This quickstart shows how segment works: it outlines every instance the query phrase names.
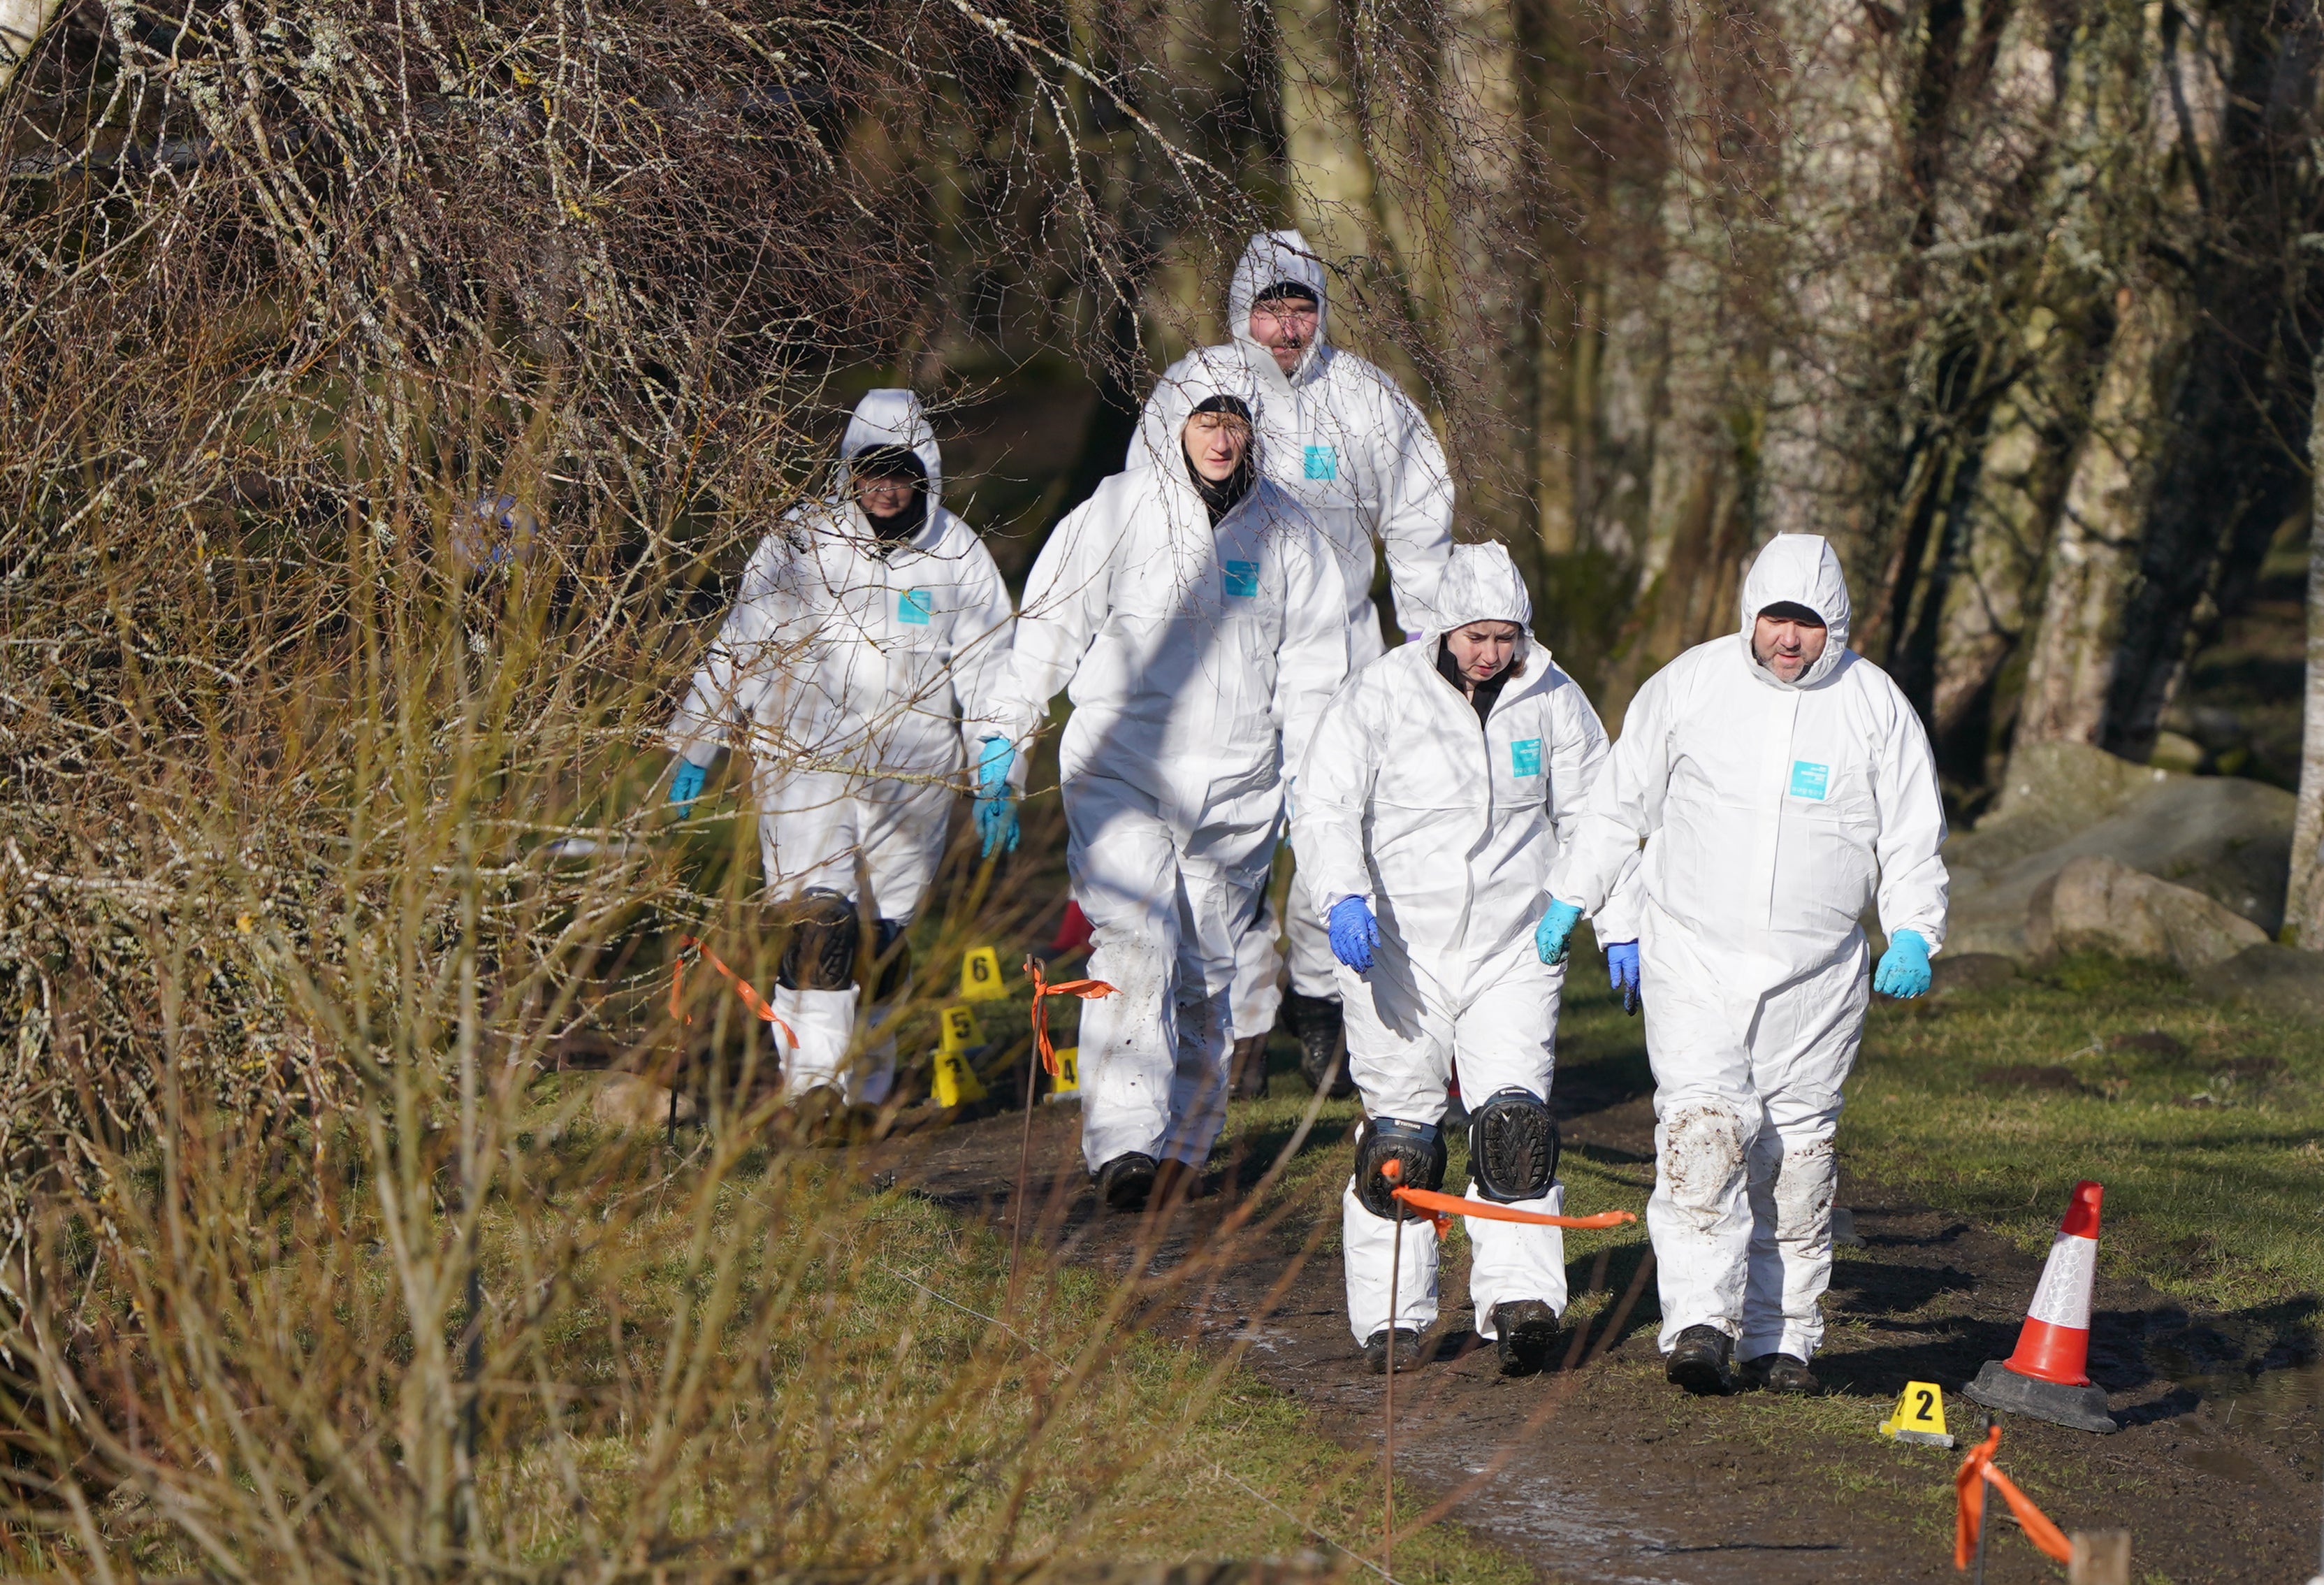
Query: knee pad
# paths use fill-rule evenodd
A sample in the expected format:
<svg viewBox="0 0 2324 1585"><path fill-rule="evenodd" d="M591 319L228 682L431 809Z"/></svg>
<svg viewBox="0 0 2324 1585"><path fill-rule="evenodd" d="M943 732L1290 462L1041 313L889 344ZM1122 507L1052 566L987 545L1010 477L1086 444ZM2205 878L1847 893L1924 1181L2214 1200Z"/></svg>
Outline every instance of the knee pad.
<svg viewBox="0 0 2324 1585"><path fill-rule="evenodd" d="M853 903L833 891L809 890L778 967L778 982L789 990L844 990L853 984L861 931Z"/></svg>
<svg viewBox="0 0 2324 1585"><path fill-rule="evenodd" d="M1376 1216L1393 1220L1400 1205L1392 1197L1392 1189L1401 1186L1434 1191L1442 1188L1447 1163L1447 1153L1441 1129L1433 1124L1416 1123L1384 1118L1368 1118L1359 1126L1355 1179L1359 1201ZM1393 1181L1381 1175L1381 1167L1391 1159L1400 1163L1401 1175Z"/></svg>
<svg viewBox="0 0 2324 1585"><path fill-rule="evenodd" d="M1470 1170L1480 1195L1486 1200L1504 1203L1540 1199L1554 1183L1562 1143L1552 1108L1523 1088L1512 1086L1499 1091L1472 1110L1470 1132Z"/></svg>
<svg viewBox="0 0 2324 1585"><path fill-rule="evenodd" d="M908 944L904 938L907 927L902 922L882 918L876 921L874 953L877 978L871 1000L877 1004L890 1001L908 987L913 963Z"/></svg>

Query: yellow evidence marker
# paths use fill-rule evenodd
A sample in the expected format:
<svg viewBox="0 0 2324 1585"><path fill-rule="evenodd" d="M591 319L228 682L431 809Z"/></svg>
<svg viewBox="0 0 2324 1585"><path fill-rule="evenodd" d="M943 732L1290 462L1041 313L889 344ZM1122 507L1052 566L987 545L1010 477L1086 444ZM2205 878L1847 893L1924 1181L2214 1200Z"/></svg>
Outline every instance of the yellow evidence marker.
<svg viewBox="0 0 2324 1585"><path fill-rule="evenodd" d="M1077 1059L1078 1046L1057 1047L1055 1052L1058 1065L1058 1072L1052 1083L1051 1092L1047 1099L1051 1101L1079 1099Z"/></svg>
<svg viewBox="0 0 2324 1585"><path fill-rule="evenodd" d="M964 954L962 966L959 994L964 1001L997 1000L1006 999L1007 992L995 949L990 945L973 948Z"/></svg>
<svg viewBox="0 0 2324 1585"><path fill-rule="evenodd" d="M933 1094L939 1107L952 1108L984 1099L987 1092L966 1054L983 1043L972 1010L963 1004L943 1009L939 1047L935 1056L932 1081Z"/></svg>
<svg viewBox="0 0 2324 1585"><path fill-rule="evenodd" d="M1890 1417L1877 1427L1881 1433L1894 1440L1951 1449L1956 1440L1947 1432L1941 1389L1934 1383L1914 1381L1905 1386Z"/></svg>

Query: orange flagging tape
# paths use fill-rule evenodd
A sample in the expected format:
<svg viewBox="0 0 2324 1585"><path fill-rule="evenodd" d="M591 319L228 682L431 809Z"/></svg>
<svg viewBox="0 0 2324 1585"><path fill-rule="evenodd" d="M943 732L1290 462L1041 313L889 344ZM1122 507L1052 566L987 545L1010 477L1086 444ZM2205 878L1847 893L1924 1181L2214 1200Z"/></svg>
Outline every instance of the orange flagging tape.
<svg viewBox="0 0 2324 1585"><path fill-rule="evenodd" d="M748 1009L779 1030L794 1050L800 1045L796 1033L753 988L721 961L701 940L682 934L678 938L681 948L691 948L699 951L704 960L734 987L737 995ZM689 1024L691 1020L682 1009L683 955L673 962L669 1006L672 1018Z"/></svg>
<svg viewBox="0 0 2324 1585"><path fill-rule="evenodd" d="M1637 1221L1636 1214L1624 1211L1611 1211L1587 1216L1565 1216L1524 1211L1499 1203L1408 1187L1392 1189L1394 1197L1416 1208L1431 1212L1442 1221L1454 1216L1571 1229L1600 1230Z"/></svg>
<svg viewBox="0 0 2324 1585"><path fill-rule="evenodd" d="M1028 955L1024 964L1032 984L1031 1024L1037 1047L1044 1069L1054 1080L1062 1074L1047 1031L1046 999L1056 996L1072 996L1086 1000L1100 999L1116 992L1116 986L1093 979L1080 979L1051 984L1045 981L1041 961Z"/></svg>
<svg viewBox="0 0 2324 1585"><path fill-rule="evenodd" d="M2071 1563L2071 1546L2065 1535L1992 1461L2002 1434L1997 1425L1991 1428L1985 1442L1970 1451L1957 1475L1956 1569L1969 1570L1985 1516L1984 1488L1988 1482L1998 1491L2020 1524L2031 1544L2062 1565Z"/></svg>

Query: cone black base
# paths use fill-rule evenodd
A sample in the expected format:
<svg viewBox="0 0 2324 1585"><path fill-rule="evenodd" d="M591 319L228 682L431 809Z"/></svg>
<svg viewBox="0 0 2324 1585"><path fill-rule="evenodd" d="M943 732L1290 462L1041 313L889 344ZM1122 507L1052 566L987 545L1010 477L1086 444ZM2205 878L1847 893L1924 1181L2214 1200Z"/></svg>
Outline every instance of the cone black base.
<svg viewBox="0 0 2324 1585"><path fill-rule="evenodd" d="M2098 1433L2112 1433L2119 1427L2107 1413L2104 1390L2094 1385L2070 1387L2044 1381L2011 1370L2003 1360L1987 1360L1976 1381L1965 1390L1968 1397L1989 1408L2033 1416L2074 1429Z"/></svg>

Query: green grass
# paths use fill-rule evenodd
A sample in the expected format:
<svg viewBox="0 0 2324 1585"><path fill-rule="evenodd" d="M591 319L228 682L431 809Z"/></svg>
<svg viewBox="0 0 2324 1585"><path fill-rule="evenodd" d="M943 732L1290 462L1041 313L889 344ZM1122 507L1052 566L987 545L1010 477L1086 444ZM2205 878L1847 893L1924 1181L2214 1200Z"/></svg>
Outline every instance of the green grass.
<svg viewBox="0 0 2324 1585"><path fill-rule="evenodd" d="M1951 991L1911 1004L1876 1000L1839 1126L1844 1183L1867 1184L1971 1218L2034 1251L2046 1250L2074 1182L2088 1177L2106 1185L2101 1267L2200 1304L2232 1310L2324 1291L2324 1035L2315 1026L2200 997L2187 979L2154 965L2083 956L1983 991ZM1591 974L1581 974L1561 1038L1561 1069L1648 1092L1642 1026L1615 1009ZM1997 1075L2008 1068L2061 1071ZM1615 1168L1626 1179L1646 1169Z"/></svg>
<svg viewBox="0 0 2324 1585"><path fill-rule="evenodd" d="M2324 1290L2324 1036L2315 1027L2197 997L2189 982L2155 966L2084 958L1987 991L1952 993L1920 1006L1883 1006L1871 1019L1843 1117L1840 1141L1849 1170L1973 1217L2034 1249L2046 1249L2073 1182L2089 1177L2106 1185L2101 1266L2199 1304L2232 1309ZM2064 1068L2077 1088L2028 1089L1990 1072L2007 1066Z"/></svg>

